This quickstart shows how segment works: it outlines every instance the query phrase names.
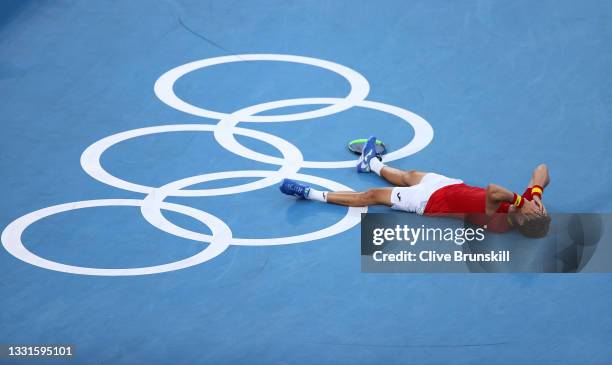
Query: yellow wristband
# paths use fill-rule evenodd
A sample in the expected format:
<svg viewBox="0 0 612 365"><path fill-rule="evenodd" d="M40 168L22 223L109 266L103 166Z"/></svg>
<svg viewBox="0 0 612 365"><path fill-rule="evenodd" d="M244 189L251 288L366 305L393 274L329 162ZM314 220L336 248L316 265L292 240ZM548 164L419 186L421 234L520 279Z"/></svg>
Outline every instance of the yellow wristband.
<svg viewBox="0 0 612 365"><path fill-rule="evenodd" d="M516 207L521 208L523 204L523 200L522 196L515 193L514 194L514 201L513 203Z"/></svg>

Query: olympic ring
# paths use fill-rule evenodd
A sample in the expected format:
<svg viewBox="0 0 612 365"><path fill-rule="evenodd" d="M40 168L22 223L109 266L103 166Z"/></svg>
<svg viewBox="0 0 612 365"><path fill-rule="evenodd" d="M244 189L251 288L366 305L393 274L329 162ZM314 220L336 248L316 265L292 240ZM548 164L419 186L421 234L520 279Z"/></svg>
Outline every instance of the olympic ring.
<svg viewBox="0 0 612 365"><path fill-rule="evenodd" d="M109 148L116 144L129 139L147 135L170 132L193 131L214 131L221 127L217 125L199 124L186 124L182 125L165 125L135 129L115 134L104 138L89 146L83 153L81 157L81 165L84 171L98 181L123 190L147 194L152 193L156 188L128 182L112 175L103 168L100 161L102 154ZM281 169L261 180L230 187L212 189L184 190L173 192L173 196L196 197L234 194L260 189L278 183L286 175L297 171L303 160L301 151L292 144L281 138L261 131L239 128L233 128L232 132L241 135L251 137L270 144L279 150L284 157Z"/></svg>
<svg viewBox="0 0 612 365"><path fill-rule="evenodd" d="M145 201L130 199L107 199L101 200L79 201L52 206L27 214L10 223L2 233L1 240L6 250L15 257L32 265L56 271L75 274L105 276L125 276L154 274L178 270L203 263L221 254L229 245L232 234L230 228L221 220L208 213L193 208L171 203L163 203L159 208L172 211L193 217L209 227L213 233L208 240L211 244L194 256L172 263L148 267L121 269L114 269L92 268L69 265L56 262L39 257L27 249L21 241L22 234L32 224L42 219L55 214L78 209L107 206L142 206ZM157 227L171 234L176 234L171 227L159 226Z"/></svg>
<svg viewBox="0 0 612 365"><path fill-rule="evenodd" d="M329 70L345 78L351 84L351 89L348 95L343 99L339 99L338 103L327 107L312 111L283 115L257 116L249 116L247 121L269 122L308 119L330 115L349 109L358 101L364 100L369 92L369 83L361 74L345 66L328 61L307 57L291 55L273 54L243 54L211 58L195 61L179 66L163 74L156 82L154 88L155 93L160 100L169 106L180 111L197 116L213 119L223 119L227 114L208 110L194 106L180 99L174 92L173 88L176 81L186 74L196 70L214 65L236 62L255 61L278 61L305 64Z"/></svg>
<svg viewBox="0 0 612 365"><path fill-rule="evenodd" d="M247 148L238 142L230 131L241 121L247 121L252 115L266 111L290 106L336 104L341 99L331 98L302 98L300 99L289 99L259 104L242 109L221 119L217 125L225 127L215 130L214 135L219 144L229 151L249 159L270 164L281 165L285 163L283 159L262 154ZM384 156L384 162L390 162L414 154L427 146L433 138L433 129L422 117L405 109L382 103L365 100L357 102L356 106L382 111L397 116L411 125L414 130L413 139L403 147ZM347 160L343 161L303 161L301 168L346 168L355 166L357 160Z"/></svg>
<svg viewBox="0 0 612 365"><path fill-rule="evenodd" d="M285 122L301 120L334 114L356 106L382 111L399 117L411 125L415 133L413 139L403 147L385 155L385 161L392 161L414 154L427 146L433 138L433 129L423 118L405 109L383 103L365 100L369 90L369 83L362 75L351 69L332 62L306 57L287 55L264 54L216 57L192 62L175 68L163 74L155 83L154 90L160 100L170 106L181 111L202 117L218 119L218 124L183 124L154 126L124 131L101 139L86 148L81 157L81 166L92 178L116 188L147 195L142 200L130 199L109 199L80 201L52 206L29 213L15 220L4 229L0 238L5 249L15 257L30 264L52 270L75 274L113 276L156 274L190 267L210 260L222 253L231 245L252 246L282 245L312 241L332 236L348 230L360 222L360 213L366 212L367 208L349 207L344 217L334 224L314 232L293 236L273 238L234 238L230 228L220 219L208 213L187 206L165 202L166 198L171 196L194 197L236 194L264 188L277 183L284 177L305 181L334 190L353 191L350 188L334 181L297 172L302 168L337 168L354 167L356 161L304 161L302 153L297 147L284 139L264 132L238 127L240 122ZM24 245L21 238L25 229L43 218L66 211L103 206L132 206L139 207L144 218L156 228L178 237L210 243L202 251L191 257L167 264L147 267L119 269L89 268L64 264L42 258L29 251ZM299 63L320 67L334 72L344 77L351 84L351 90L345 98L305 98L280 100L250 106L228 114L202 109L184 102L174 94L173 85L179 78L192 71L213 65L242 61L277 61ZM251 160L281 166L278 170L225 171L194 176L168 183L160 187L152 187L126 181L110 174L102 166L100 160L104 152L116 144L134 138L153 134L184 131L212 131L218 143L228 151ZM162 214L161 210L168 210L192 217L211 228L212 235L208 235L184 229L168 221ZM261 177L258 181L221 188L190 190L185 188L204 182L238 177ZM236 140L235 134L253 138L269 144L281 152L282 158L262 154L247 148ZM309 112L280 115L261 116L256 114L273 109L301 105L329 105Z"/></svg>
<svg viewBox="0 0 612 365"><path fill-rule="evenodd" d="M185 187L205 182L222 179L246 177L264 177L276 173L272 171L253 170L249 171L229 171L200 175L178 180L157 189L146 197L141 208L142 215L148 222L157 227L168 227L175 235L192 240L206 242L210 241L210 236L184 229L173 224L164 217L159 208L166 198L175 192L180 191ZM360 214L368 212L366 207L349 207L345 216L337 223L324 229L314 232L296 236L263 239L243 238L233 238L230 244L249 246L281 245L298 243L320 239L335 235L351 228L360 222ZM326 179L310 175L296 173L288 176L289 177L319 185L335 191L353 191L348 186Z"/></svg>

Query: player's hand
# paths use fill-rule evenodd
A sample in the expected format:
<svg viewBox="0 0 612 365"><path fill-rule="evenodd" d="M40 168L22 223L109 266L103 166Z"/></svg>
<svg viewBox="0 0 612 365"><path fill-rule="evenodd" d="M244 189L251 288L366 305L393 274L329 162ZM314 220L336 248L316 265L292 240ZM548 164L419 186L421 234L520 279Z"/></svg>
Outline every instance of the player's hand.
<svg viewBox="0 0 612 365"><path fill-rule="evenodd" d="M535 203L540 209L542 213L542 214L547 215L547 211L543 203L540 198L536 195L537 196L533 196L533 200Z"/></svg>
<svg viewBox="0 0 612 365"><path fill-rule="evenodd" d="M533 201L527 200L526 199L523 205L519 210L520 214L524 215L527 219L530 219L543 215L543 214L540 207Z"/></svg>

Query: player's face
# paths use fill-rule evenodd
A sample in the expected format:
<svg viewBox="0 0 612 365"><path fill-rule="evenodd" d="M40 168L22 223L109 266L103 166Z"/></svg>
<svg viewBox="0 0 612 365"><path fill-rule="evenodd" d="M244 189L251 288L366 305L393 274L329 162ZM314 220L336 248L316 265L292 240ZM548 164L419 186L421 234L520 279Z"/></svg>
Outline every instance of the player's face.
<svg viewBox="0 0 612 365"><path fill-rule="evenodd" d="M527 219L524 215L518 212L517 211L514 215L514 219L517 224L522 226L525 222Z"/></svg>

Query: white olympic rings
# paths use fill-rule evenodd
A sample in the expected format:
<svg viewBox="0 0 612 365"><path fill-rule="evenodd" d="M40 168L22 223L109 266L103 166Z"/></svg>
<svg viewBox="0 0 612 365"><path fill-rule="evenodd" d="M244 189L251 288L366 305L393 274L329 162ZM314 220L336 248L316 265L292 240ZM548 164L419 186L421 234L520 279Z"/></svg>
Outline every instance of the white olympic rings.
<svg viewBox="0 0 612 365"><path fill-rule="evenodd" d="M300 98L298 99L289 99L259 104L242 109L221 119L218 125L225 127L215 130L214 134L217 141L226 149L243 157L257 161L281 166L285 164L284 159L270 156L256 152L245 147L238 142L230 130L242 121L248 121L249 116L265 111L291 106L337 104L342 99L332 98ZM414 133L413 139L404 146L383 156L385 162L397 160L418 152L429 144L433 138L433 130L427 121L416 114L402 108L378 102L364 100L355 102L354 106L378 110L397 116L412 126ZM344 161L302 161L301 168L343 168L355 166L355 160L346 160Z"/></svg>
<svg viewBox="0 0 612 365"><path fill-rule="evenodd" d="M302 153L296 146L282 138L266 133L236 126L242 122L288 122L325 116L340 112L356 106L381 111L397 116L411 125L415 136L404 146L385 155L385 161L392 161L414 154L427 146L433 138L433 129L422 117L402 108L378 102L365 100L369 91L369 83L361 74L347 67L335 63L314 58L290 55L266 54L249 54L210 58L188 63L165 72L155 83L154 90L159 99L175 109L197 116L219 120L217 124L184 124L162 125L129 130L106 137L92 144L81 155L81 165L85 172L98 181L122 190L145 194L144 199L108 199L81 201L56 205L29 213L13 221L2 231L1 240L6 250L20 260L46 269L75 274L109 276L141 275L161 273L186 268L208 261L225 251L230 245L259 246L292 244L311 241L333 236L351 228L360 222L360 216L367 208L348 208L345 216L331 226L312 232L294 236L270 238L237 238L222 220L206 212L183 205L166 202L166 197L202 197L244 193L276 184L284 178L291 178L322 186L333 191L352 189L334 181L297 172L302 168L337 168L354 167L357 161L304 161ZM22 234L29 226L46 217L72 210L106 206L130 206L139 207L144 218L156 228L178 237L207 243L200 252L188 258L166 264L147 267L116 269L83 267L64 264L42 258L28 250L22 241ZM280 100L250 106L231 113L216 112L189 104L174 94L174 82L192 71L215 65L243 61L274 61L298 63L319 67L337 73L349 82L351 89L345 98L305 98ZM199 131L212 132L218 143L228 151L251 160L280 166L278 170L225 171L189 177L168 183L160 187L147 186L124 180L111 174L102 167L100 160L104 152L120 142L152 134L184 131ZM172 223L163 216L162 210L172 211L194 218L210 228L210 235L188 230ZM281 152L282 158L262 154L245 147L236 140L235 134L253 138L269 144ZM251 177L262 178L253 182L220 188L204 189L186 189L191 186L204 182L239 177ZM328 105L319 109L300 113L276 115L257 115L262 112L285 107L302 105Z"/></svg>
<svg viewBox="0 0 612 365"><path fill-rule="evenodd" d="M231 237L231 230L222 220L208 213L189 207L176 204L166 203L160 204L161 209L172 211L186 215L198 220L209 227L213 233L209 240L210 245L194 256L168 264L139 268L117 269L92 268L69 265L47 260L36 255L27 249L21 241L22 234L30 225L46 217L60 213L85 208L109 206L142 206L145 201L130 199L107 199L101 200L79 201L52 206L22 216L7 226L3 232L1 239L7 251L17 258L33 265L52 270L69 273L86 275L109 276L124 276L153 274L172 271L196 265L212 259L224 251L229 245ZM168 233L178 235L170 227L160 226L158 228Z"/></svg>
<svg viewBox="0 0 612 365"><path fill-rule="evenodd" d="M185 124L181 125L165 125L135 129L109 136L102 139L89 146L83 153L81 157L81 165L84 171L95 179L106 184L123 190L147 194L155 191L155 187L145 186L134 183L128 182L112 175L103 168L100 161L103 153L111 147L123 141L147 135L170 132L195 131L216 131L219 127L218 125L202 124ZM262 180L231 187L211 189L189 190L177 191L170 195L189 197L224 195L250 191L263 188L281 181L284 175L296 172L303 160L302 154L298 148L281 138L261 131L239 128L233 128L230 132L251 137L270 144L276 148L282 153L284 162L279 170Z"/></svg>
<svg viewBox="0 0 612 365"><path fill-rule="evenodd" d="M347 67L331 62L314 58L291 55L267 54L243 54L218 57L199 60L182 65L170 70L161 76L155 84L154 89L155 93L160 100L174 109L197 116L213 119L223 119L227 114L208 110L194 106L180 99L174 92L174 84L181 77L196 70L215 65L237 62L254 61L277 61L305 64L329 70L345 78L351 84L351 89L348 95L336 104L313 111L284 115L256 116L248 116L246 121L272 122L301 120L321 117L337 113L351 108L357 101L364 100L369 92L369 84L366 78L357 72Z"/></svg>
<svg viewBox="0 0 612 365"><path fill-rule="evenodd" d="M162 226L170 230L176 235L191 240L209 242L210 236L187 230L177 226L170 222L162 215L160 207L164 202L165 198L185 187L214 180L247 177L264 177L277 174L273 171L251 170L249 171L228 171L195 176L173 182L161 187L153 194L149 194L144 200L141 210L143 215L147 221L155 226ZM349 229L360 222L360 215L368 210L363 207L349 207L346 214L338 223L321 230L296 236L263 239L245 238L232 238L231 245L258 246L292 244L325 238ZM350 188L334 181L310 175L295 173L286 177L308 182L336 191L353 191Z"/></svg>

